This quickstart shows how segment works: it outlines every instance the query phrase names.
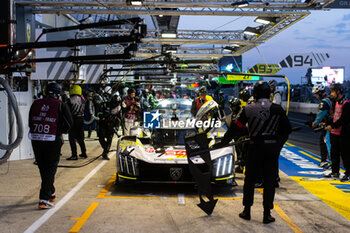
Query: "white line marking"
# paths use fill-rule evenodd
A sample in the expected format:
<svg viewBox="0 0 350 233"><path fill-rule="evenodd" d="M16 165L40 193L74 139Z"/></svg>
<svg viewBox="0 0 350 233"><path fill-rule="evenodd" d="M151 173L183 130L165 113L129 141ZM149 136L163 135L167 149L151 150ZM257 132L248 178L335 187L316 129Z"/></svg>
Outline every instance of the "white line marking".
<svg viewBox="0 0 350 233"><path fill-rule="evenodd" d="M84 178L70 191L55 205L55 207L49 210L42 216L37 220L28 228L23 232L25 233L32 233L34 232L42 225L53 215L67 202L83 187L83 185L87 183L91 177L99 171L108 161L104 160L106 161L103 161L97 166ZM115 153L116 152L111 152L109 156L111 159Z"/></svg>

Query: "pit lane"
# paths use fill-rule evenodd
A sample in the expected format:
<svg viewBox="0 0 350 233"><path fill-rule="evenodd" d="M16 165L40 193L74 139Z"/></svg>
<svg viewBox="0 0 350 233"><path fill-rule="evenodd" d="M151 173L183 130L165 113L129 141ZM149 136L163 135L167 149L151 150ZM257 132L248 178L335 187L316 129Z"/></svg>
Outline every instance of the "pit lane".
<svg viewBox="0 0 350 233"><path fill-rule="evenodd" d="M350 204L347 184L343 184L338 181L326 181L322 180L306 181L301 179L310 178L317 178L314 173L309 174L301 173L298 166L291 167L289 163L294 163L282 155L280 166L281 170L280 175L281 179L280 188L276 189L275 207L271 214L277 219L275 223L267 225L262 224L262 189L255 189L255 202L252 208L252 221L246 221L239 218L238 213L242 210L243 174L236 174L237 187L213 187L214 197L219 200L212 215L208 216L196 206L199 202L196 185L172 184L157 184L115 185L115 152L110 152L111 160L107 161L99 160L85 167L77 169L59 168L56 178L56 193L58 198L54 209L41 211L37 210L37 196L40 185L40 179L37 169L30 160L11 162L7 175L1 179L0 222L2 232L25 232L40 219L45 218L35 232L317 232L347 232L350 227L350 222L348 216ZM288 151L297 155L315 165L310 171L317 167L318 159L317 152L319 147L313 145L314 151L304 149L295 143L293 134L284 149ZM87 143L89 157L95 156L101 153L98 141L90 139ZM70 156L69 146L67 142L62 149L61 164L80 164L82 160L72 162L64 159ZM319 140L305 128L305 145L309 140ZM96 167L100 168L91 175ZM307 156L299 151L306 152ZM32 188L27 188L30 183ZM84 184L79 186L83 180Z"/></svg>

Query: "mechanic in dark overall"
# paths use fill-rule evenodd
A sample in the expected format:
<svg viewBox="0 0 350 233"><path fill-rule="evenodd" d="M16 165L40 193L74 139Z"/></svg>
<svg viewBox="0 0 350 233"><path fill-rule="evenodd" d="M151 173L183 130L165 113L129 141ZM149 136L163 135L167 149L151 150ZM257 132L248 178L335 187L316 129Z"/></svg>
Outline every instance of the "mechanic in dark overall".
<svg viewBox="0 0 350 233"><path fill-rule="evenodd" d="M280 105L269 102L270 91L270 87L267 82L260 81L255 84L253 94L256 101L245 106L235 122L231 126L225 134L220 144L227 144L236 136L244 135L244 125L248 124L248 128L249 136L251 140L248 145L248 151L244 184L244 195L243 199L244 211L238 215L243 219L250 220L251 216L250 211L254 198L254 187L257 179L260 173L260 169L262 169L264 182L263 201L264 210L263 223L267 224L276 221L269 212L273 208L273 204L275 192L275 183L278 166L278 158L281 150L288 137L291 132L291 126L285 112Z"/></svg>
<svg viewBox="0 0 350 233"><path fill-rule="evenodd" d="M120 122L121 103L121 99L119 95L115 94L110 97L110 101L102 102L100 111L98 115L99 121L99 129L98 127L99 133L98 132L99 137L99 141L103 149L103 151L102 158L105 160L109 160L108 153L110 149L114 134L120 125L116 122Z"/></svg>
<svg viewBox="0 0 350 233"><path fill-rule="evenodd" d="M228 115L226 116L225 121L226 124L228 128L234 123L242 110L241 103L240 99L235 97L233 97L233 98L229 100L229 107L232 112ZM237 166L235 170L236 173L243 173L244 168L245 164L246 150L246 144L236 144L235 147L237 154L237 162L236 164ZM234 137L235 142L236 142L247 137L248 137L248 131L246 127L244 126L246 130L246 132L244 136L238 136Z"/></svg>
<svg viewBox="0 0 350 233"><path fill-rule="evenodd" d="M324 177L339 178L340 158L342 158L345 171L345 175L341 179L342 182L350 182L350 149L349 145L350 139L350 100L347 100L343 94L343 86L340 84L332 84L330 87L332 97L336 100L334 112L333 121L326 129L331 132L331 151L332 169L332 173Z"/></svg>
<svg viewBox="0 0 350 233"><path fill-rule="evenodd" d="M320 100L320 103L318 107L318 113L313 123L312 121L312 127L314 128L319 127L321 123L325 123L329 121L333 116L333 109L335 105L335 101L331 95L327 96L325 89L325 87L321 84L316 84L312 89L313 94ZM330 138L330 132L325 130L321 130L320 140L319 141L320 145L321 163L318 165L321 167L327 167L328 165L328 158L330 158L331 145Z"/></svg>
<svg viewBox="0 0 350 233"><path fill-rule="evenodd" d="M70 131L69 132L69 141L71 149L72 154L71 157L67 158L67 160L76 160L78 159L77 154L77 150L76 141L77 141L79 145L81 150L81 154L78 156L82 158L87 158L86 149L84 139L84 117L85 101L82 96L82 90L80 86L78 85L73 85L70 90L70 99L68 103L71 113L73 117L73 125Z"/></svg>
<svg viewBox="0 0 350 233"><path fill-rule="evenodd" d="M193 116L196 116L197 113L203 104L214 99L209 95L207 95L207 91L206 87L202 86L199 90L199 96L193 100L191 110L191 114L192 112Z"/></svg>
<svg viewBox="0 0 350 233"><path fill-rule="evenodd" d="M61 86L53 81L46 86L45 94L46 94L45 98L35 100L30 109L29 116L29 129L30 127L29 137L31 140L34 153L40 173L41 179L42 180L39 198L39 208L45 209L55 206L50 202L56 199L54 183L56 173L59 160L61 147L63 143L62 133L67 133L69 129L73 124L73 120L68 106L60 100L58 98L61 92Z"/></svg>

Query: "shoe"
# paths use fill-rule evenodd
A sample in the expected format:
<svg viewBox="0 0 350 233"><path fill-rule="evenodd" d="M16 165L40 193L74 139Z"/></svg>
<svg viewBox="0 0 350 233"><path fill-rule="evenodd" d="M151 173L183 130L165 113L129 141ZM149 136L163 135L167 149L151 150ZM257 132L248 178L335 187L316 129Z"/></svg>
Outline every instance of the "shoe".
<svg viewBox="0 0 350 233"><path fill-rule="evenodd" d="M319 166L319 167L323 167L324 168L328 166L328 162L326 161L324 161L320 163Z"/></svg>
<svg viewBox="0 0 350 233"><path fill-rule="evenodd" d="M108 154L103 154L102 157L103 160L110 160L108 156L106 155Z"/></svg>
<svg viewBox="0 0 350 233"><path fill-rule="evenodd" d="M54 201L55 199L56 201L56 195L54 194L53 193L49 199L50 202Z"/></svg>
<svg viewBox="0 0 350 233"><path fill-rule="evenodd" d="M77 156L72 156L66 159L67 160L78 160Z"/></svg>
<svg viewBox="0 0 350 233"><path fill-rule="evenodd" d="M332 173L325 175L322 177L327 178L335 178L335 179L339 178L339 173Z"/></svg>
<svg viewBox="0 0 350 233"><path fill-rule="evenodd" d="M342 182L350 182L350 175L343 175L345 176L341 179L339 180Z"/></svg>
<svg viewBox="0 0 350 233"><path fill-rule="evenodd" d="M243 213L242 211L239 215L239 217L246 220L250 220L251 219L250 210L251 209L244 208Z"/></svg>
<svg viewBox="0 0 350 233"><path fill-rule="evenodd" d="M85 154L80 154L79 157L81 158L85 158L83 159L87 158L87 155Z"/></svg>
<svg viewBox="0 0 350 233"><path fill-rule="evenodd" d="M44 200L40 200L38 206L39 209L48 209L54 207L54 204L49 202L50 201Z"/></svg>
<svg viewBox="0 0 350 233"><path fill-rule="evenodd" d="M275 222L275 218L273 217L269 214L270 215L264 215L263 222L264 224L268 224L272 222Z"/></svg>

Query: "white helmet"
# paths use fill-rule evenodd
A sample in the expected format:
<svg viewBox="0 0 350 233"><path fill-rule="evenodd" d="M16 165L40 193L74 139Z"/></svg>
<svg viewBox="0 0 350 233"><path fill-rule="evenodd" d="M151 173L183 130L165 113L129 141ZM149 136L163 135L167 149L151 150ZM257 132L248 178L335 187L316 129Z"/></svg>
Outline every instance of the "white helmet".
<svg viewBox="0 0 350 233"><path fill-rule="evenodd" d="M110 94L112 93L112 88L110 86L106 86L104 90L105 93Z"/></svg>
<svg viewBox="0 0 350 233"><path fill-rule="evenodd" d="M312 89L312 93L315 94L319 93L320 92L324 92L325 91L325 87L321 84L316 84Z"/></svg>

